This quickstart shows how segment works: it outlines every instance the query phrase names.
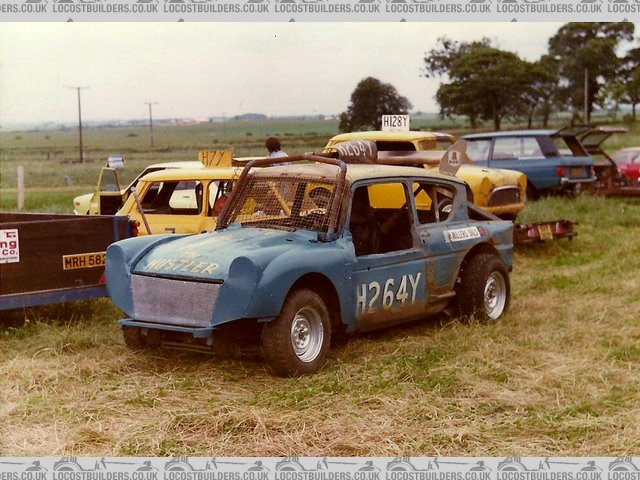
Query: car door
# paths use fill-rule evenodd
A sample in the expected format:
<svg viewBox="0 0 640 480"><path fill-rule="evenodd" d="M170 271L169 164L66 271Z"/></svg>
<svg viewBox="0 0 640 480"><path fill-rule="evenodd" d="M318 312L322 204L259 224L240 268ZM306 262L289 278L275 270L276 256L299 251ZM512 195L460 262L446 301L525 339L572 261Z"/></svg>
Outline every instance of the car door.
<svg viewBox="0 0 640 480"><path fill-rule="evenodd" d="M541 144L543 137L529 136L504 136L494 138L489 163L489 167L508 169L519 171L527 175L528 180L536 190L542 190L559 185L559 180L556 174L556 168L559 164L557 149L549 139Z"/></svg>
<svg viewBox="0 0 640 480"><path fill-rule="evenodd" d="M116 168L104 167L101 170L96 191L93 195L90 202L90 214L113 215L122 207L124 202L122 193L120 189L119 180Z"/></svg>
<svg viewBox="0 0 640 480"><path fill-rule="evenodd" d="M152 234L167 233L199 233L203 231L212 229L215 225L215 219L208 215L208 203L207 195L215 194L215 185L210 187L211 181L195 180L166 180L149 182L142 186L141 197L142 211ZM136 206L129 214L131 218L140 221L143 226L141 232L146 233L146 226L141 214Z"/></svg>
<svg viewBox="0 0 640 480"><path fill-rule="evenodd" d="M428 295L425 277L425 251L415 232L411 199L408 195L408 185L402 181L382 181L356 185L353 189L347 231L351 236L356 256L351 269L351 294L354 300L356 325L359 330L367 330L417 317L424 313Z"/></svg>
<svg viewBox="0 0 640 480"><path fill-rule="evenodd" d="M453 296L453 289L458 273L458 269L469 247L468 241L472 241L480 236L478 228L470 224L465 214L462 219L456 215L462 201L466 201L466 197L458 186L440 181L418 179L413 182L411 188L415 199L416 213L416 230L425 252L426 276L430 308L438 307L438 304L447 302L449 298Z"/></svg>

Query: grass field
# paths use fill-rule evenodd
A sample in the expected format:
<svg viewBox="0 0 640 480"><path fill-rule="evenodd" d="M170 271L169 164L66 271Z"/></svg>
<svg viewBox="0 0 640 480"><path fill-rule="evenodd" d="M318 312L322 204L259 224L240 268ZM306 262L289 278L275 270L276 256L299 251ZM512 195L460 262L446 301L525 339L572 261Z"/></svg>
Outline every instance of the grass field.
<svg viewBox="0 0 640 480"><path fill-rule="evenodd" d="M219 456L239 455L378 456L413 455L592 456L640 455L640 201L579 196L575 198L550 198L529 204L522 215L523 222L562 217L577 219L579 235L574 240L522 247L516 253L511 310L501 322L487 325L440 316L397 328L353 337L333 347L327 366L314 376L297 379L278 379L257 359L230 359L167 351L132 354L124 345L116 322L122 314L106 299L4 313L0 334L0 455L174 455ZM85 184L58 185L43 174L42 185L32 185L27 196L29 209L60 211ZM20 147L11 148L12 161L2 161L2 209L11 209L14 193L6 172L27 155ZM323 145L321 129L315 124L290 137L306 148ZM176 141L189 159L203 143L195 138ZM638 130L626 141L640 144ZM254 152L244 145L242 154L259 153L259 141ZM141 164L151 158L134 159Z"/></svg>

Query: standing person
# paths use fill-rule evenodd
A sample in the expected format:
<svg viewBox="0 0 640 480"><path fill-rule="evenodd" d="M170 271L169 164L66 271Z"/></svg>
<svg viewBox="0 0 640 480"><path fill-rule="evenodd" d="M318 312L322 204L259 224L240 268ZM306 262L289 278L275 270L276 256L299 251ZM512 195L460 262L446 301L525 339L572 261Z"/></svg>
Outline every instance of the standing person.
<svg viewBox="0 0 640 480"><path fill-rule="evenodd" d="M288 155L287 153L281 150L281 143L277 138L273 137L269 137L265 142L265 146L269 153L268 158L276 158L287 157Z"/></svg>

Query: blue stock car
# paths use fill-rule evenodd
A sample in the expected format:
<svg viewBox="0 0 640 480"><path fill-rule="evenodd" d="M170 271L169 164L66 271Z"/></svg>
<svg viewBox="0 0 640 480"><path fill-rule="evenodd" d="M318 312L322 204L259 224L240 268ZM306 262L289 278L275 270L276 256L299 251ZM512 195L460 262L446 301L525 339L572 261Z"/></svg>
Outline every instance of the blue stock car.
<svg viewBox="0 0 640 480"><path fill-rule="evenodd" d="M567 128L560 130L527 130L481 133L466 135L461 137L469 142L467 153L475 165L514 170L524 173L528 177L527 198L536 199L540 194L558 192L574 191L581 185L594 183L593 161L577 137L589 129L582 128Z"/></svg>
<svg viewBox="0 0 640 480"><path fill-rule="evenodd" d="M129 316L120 322L127 345L136 350L152 345L215 350L225 345L259 344L267 362L279 376L294 376L316 372L325 362L332 335L372 329L423 317L450 307L462 315L498 321L508 307L510 292L509 274L513 258L513 225L477 208L467 200L467 184L453 177L410 166L361 165L307 154L295 158L254 160L245 168L219 218L216 231L192 235L153 235L114 243L107 251L107 286L114 303ZM293 165L276 165L286 161Z"/></svg>

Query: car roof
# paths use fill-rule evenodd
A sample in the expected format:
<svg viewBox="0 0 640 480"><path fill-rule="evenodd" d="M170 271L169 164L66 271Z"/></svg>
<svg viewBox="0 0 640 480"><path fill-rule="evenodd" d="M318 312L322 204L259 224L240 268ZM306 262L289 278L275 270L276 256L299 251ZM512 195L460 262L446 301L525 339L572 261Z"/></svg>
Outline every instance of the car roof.
<svg viewBox="0 0 640 480"><path fill-rule="evenodd" d="M203 167L199 168L170 168L163 170L151 172L141 177L141 180L148 181L187 180L231 179L238 178L242 170L242 167Z"/></svg>
<svg viewBox="0 0 640 480"><path fill-rule="evenodd" d="M533 136L550 136L555 134L558 130L543 129L545 130L539 129L541 130L521 130L507 131L489 132L470 134L462 136L461 138L466 139L485 139L491 137L510 137Z"/></svg>
<svg viewBox="0 0 640 480"><path fill-rule="evenodd" d="M399 166L368 164L347 164L347 182L352 183L362 180L398 177L415 177L435 179L442 179L458 183L464 184L464 181L452 176L440 174L440 173L420 167ZM308 163L310 164L286 165L281 165L257 169L251 173L254 175L267 176L281 175L305 177L324 177L333 181L336 177L338 169L332 165Z"/></svg>
<svg viewBox="0 0 640 480"><path fill-rule="evenodd" d="M171 162L165 162L153 164L146 167L147 168L159 168L176 169L189 168L193 169L204 168L204 165L199 161L175 161Z"/></svg>
<svg viewBox="0 0 640 480"><path fill-rule="evenodd" d="M330 143L336 143L344 141L353 140L389 141L409 141L428 140L447 139L454 140L453 136L445 133L421 131L402 131L398 132L382 131L359 131L357 132L344 133L335 136L330 139Z"/></svg>

